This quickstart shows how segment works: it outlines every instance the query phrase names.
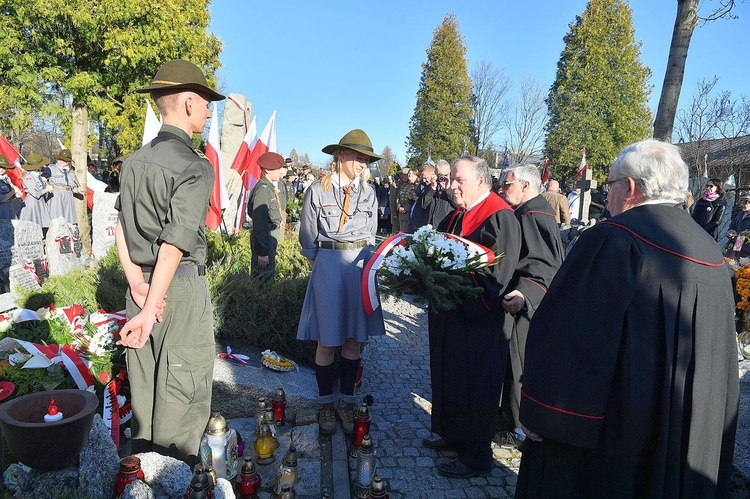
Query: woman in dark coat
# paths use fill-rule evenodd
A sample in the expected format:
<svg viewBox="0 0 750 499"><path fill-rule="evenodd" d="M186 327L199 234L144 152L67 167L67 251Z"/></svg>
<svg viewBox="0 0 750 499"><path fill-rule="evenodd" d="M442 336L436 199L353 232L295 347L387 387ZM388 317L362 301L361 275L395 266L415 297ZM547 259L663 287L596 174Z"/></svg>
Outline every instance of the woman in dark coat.
<svg viewBox="0 0 750 499"><path fill-rule="evenodd" d="M691 215L694 220L715 239L718 240L718 229L726 210L726 201L721 179L712 178L708 181L704 195L694 204Z"/></svg>

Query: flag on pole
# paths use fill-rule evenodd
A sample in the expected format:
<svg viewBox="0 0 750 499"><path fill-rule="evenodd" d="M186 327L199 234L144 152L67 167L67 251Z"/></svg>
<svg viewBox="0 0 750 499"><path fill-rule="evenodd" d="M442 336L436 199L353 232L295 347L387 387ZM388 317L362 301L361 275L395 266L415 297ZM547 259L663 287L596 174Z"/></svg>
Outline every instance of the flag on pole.
<svg viewBox="0 0 750 499"><path fill-rule="evenodd" d="M20 170L21 162L20 163L21 156L17 151L3 135L0 135L0 154L6 157L8 163L16 166L17 168L6 170L7 175L15 186L20 190L22 199L25 199L26 193L23 186L23 178L25 171Z"/></svg>
<svg viewBox="0 0 750 499"><path fill-rule="evenodd" d="M587 165L586 154L586 150L584 147L582 150L582 158L579 170L578 169L577 176L579 178L581 178L588 167Z"/></svg>
<svg viewBox="0 0 750 499"><path fill-rule="evenodd" d="M248 196L261 177L261 170L257 162L258 158L266 152L277 152L276 139L276 127L275 123L276 115L276 111L274 111L269 121L260 136L250 144L244 140L238 152L238 156L234 160L232 168L240 172L243 177L243 182ZM251 128L246 135L246 139L253 130L253 125L251 122Z"/></svg>
<svg viewBox="0 0 750 499"><path fill-rule="evenodd" d="M147 101L147 107L145 119L144 128L142 139L142 146L146 145L157 136L162 124L161 120L157 118L148 98Z"/></svg>
<svg viewBox="0 0 750 499"><path fill-rule="evenodd" d="M217 102L214 100L208 142L206 149L206 155L214 170L214 184L211 192L210 203L206 218L206 224L211 230L216 231L220 226L222 219L222 212L229 205L229 200L226 188L226 183L223 172L221 158L218 122Z"/></svg>
<svg viewBox="0 0 750 499"><path fill-rule="evenodd" d="M549 159L545 157L542 168L541 175L541 181L542 185L544 185L548 182L549 178Z"/></svg>
<svg viewBox="0 0 750 499"><path fill-rule="evenodd" d="M254 115L246 132L241 145L237 152L235 157L232 163L231 168L239 173L244 179L244 175L249 166L249 158L252 148L257 140L257 129L256 118Z"/></svg>
<svg viewBox="0 0 750 499"><path fill-rule="evenodd" d="M92 211L94 204L94 192L104 192L108 185L104 182L95 178L91 173L87 171L86 199L88 208Z"/></svg>
<svg viewBox="0 0 750 499"><path fill-rule="evenodd" d="M709 177L707 169L707 164L708 156L709 155L705 154L704 159L704 170L703 177L707 179Z"/></svg>

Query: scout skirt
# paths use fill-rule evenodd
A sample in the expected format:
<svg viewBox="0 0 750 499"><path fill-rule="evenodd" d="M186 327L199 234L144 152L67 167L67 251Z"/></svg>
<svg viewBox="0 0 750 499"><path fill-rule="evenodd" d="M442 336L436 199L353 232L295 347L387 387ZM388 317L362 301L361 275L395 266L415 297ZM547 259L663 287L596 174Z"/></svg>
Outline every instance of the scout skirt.
<svg viewBox="0 0 750 499"><path fill-rule="evenodd" d="M306 293L296 339L320 341L323 346L330 347L341 346L346 339L352 338L360 342L365 342L371 336L383 335L385 331L381 306L370 315L365 314L361 286L364 266L372 255L369 247L351 250L319 249L315 259Z"/></svg>

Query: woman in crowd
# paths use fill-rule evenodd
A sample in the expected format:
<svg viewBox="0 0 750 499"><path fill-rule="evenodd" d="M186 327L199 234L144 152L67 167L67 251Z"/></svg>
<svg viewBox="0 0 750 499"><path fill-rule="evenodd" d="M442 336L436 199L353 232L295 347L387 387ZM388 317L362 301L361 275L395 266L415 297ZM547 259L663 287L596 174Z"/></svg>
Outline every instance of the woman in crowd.
<svg viewBox="0 0 750 499"><path fill-rule="evenodd" d="M7 170L16 169L15 165L9 164L8 159L4 156L0 155L0 219L17 219L13 203L15 197L20 196L20 192L18 190L12 183L7 174Z"/></svg>
<svg viewBox="0 0 750 499"><path fill-rule="evenodd" d="M317 341L315 366L319 395L319 410L318 421L321 434L333 434L336 428L336 414L340 417L345 434L352 434L356 398L354 394L355 381L360 361L360 343L375 335L383 335L385 331L381 308L367 316L364 309L361 287L364 266L371 256L371 247L375 242L378 209L375 189L365 181L369 173L368 164L382 158L373 152L371 141L364 131L356 129L349 132L339 142L325 147L322 152L333 155L332 171L313 183L305 193L301 215L300 240L303 255L309 259L312 269L298 328L297 339ZM338 364L339 402L335 409L333 389L336 377L335 350L341 346L341 358Z"/></svg>
<svg viewBox="0 0 750 499"><path fill-rule="evenodd" d="M54 164L49 165L51 175L48 182L54 189L52 197L49 201L50 215L52 219L62 216L69 224L78 224L74 199L74 194L81 194L78 182L76 178L75 171L72 167L72 156L70 150L64 149L55 155L57 162Z"/></svg>
<svg viewBox="0 0 750 499"><path fill-rule="evenodd" d="M724 197L725 193L722 187L723 182L718 178L709 179L703 196L693 205L692 214L692 218L707 232L715 239L718 240L719 226L725 213L727 203Z"/></svg>
<svg viewBox="0 0 750 499"><path fill-rule="evenodd" d="M46 163L46 159L35 153L30 153L26 159L26 163L22 167L26 172L23 178L23 186L27 195L24 200L24 204L19 217L21 220L34 222L41 225L44 237L49 227L50 219L49 208L47 202L48 194L53 189L40 174L40 170Z"/></svg>

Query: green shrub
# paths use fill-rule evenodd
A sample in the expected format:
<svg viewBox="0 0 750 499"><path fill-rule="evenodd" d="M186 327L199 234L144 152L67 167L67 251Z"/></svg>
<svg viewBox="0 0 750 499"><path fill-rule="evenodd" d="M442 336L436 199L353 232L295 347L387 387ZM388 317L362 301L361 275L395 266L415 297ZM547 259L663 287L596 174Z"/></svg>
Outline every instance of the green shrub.
<svg viewBox="0 0 750 499"><path fill-rule="evenodd" d="M306 259L301 254L296 234L289 234L279 245L276 258L277 274L274 280L266 281L250 276L249 256L235 254L210 268L208 275L214 309L214 326L217 336L232 340L239 340L260 348L274 350L299 362L310 364L314 362L316 343L296 341L296 333L310 272Z"/></svg>
<svg viewBox="0 0 750 499"><path fill-rule="evenodd" d="M18 303L24 308L35 310L53 303L58 307L76 304L80 305L88 312L93 312L101 308L108 312L115 312L125 308L125 297L124 292L128 285L118 259L116 250L114 246L93 268L75 270L61 276L52 276L46 279L42 286L41 291L18 290Z"/></svg>

